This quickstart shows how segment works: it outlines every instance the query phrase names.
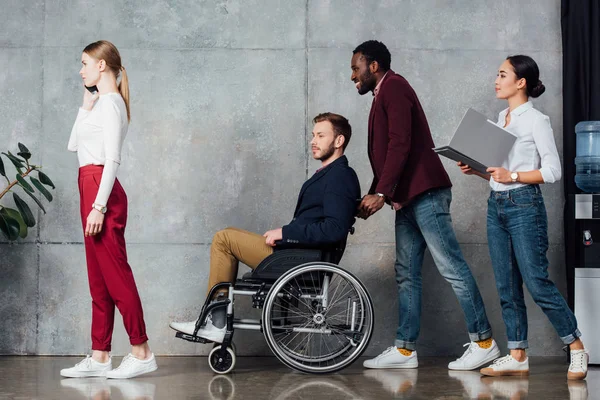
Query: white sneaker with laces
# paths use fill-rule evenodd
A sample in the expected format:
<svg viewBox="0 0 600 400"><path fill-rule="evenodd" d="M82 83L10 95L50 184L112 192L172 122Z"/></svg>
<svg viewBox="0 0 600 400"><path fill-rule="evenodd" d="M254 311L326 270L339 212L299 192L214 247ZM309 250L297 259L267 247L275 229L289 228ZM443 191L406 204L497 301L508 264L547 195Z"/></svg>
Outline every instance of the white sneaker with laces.
<svg viewBox="0 0 600 400"><path fill-rule="evenodd" d="M367 368L379 369L388 368L406 369L417 368L418 366L417 352L414 350L410 356L405 356L399 352L396 346L389 347L376 357L372 359L364 361L363 366Z"/></svg>
<svg viewBox="0 0 600 400"><path fill-rule="evenodd" d="M213 325L212 320L212 314L208 314L206 320L206 324L198 330L196 336L201 337L216 343L222 343L226 332L226 326L219 328ZM196 321L190 321L188 322L171 322L169 325L172 329L193 336L196 324Z"/></svg>
<svg viewBox="0 0 600 400"><path fill-rule="evenodd" d="M481 374L489 376L525 376L529 375L529 371L528 358L527 358L522 362L518 361L509 354L509 355L503 357L496 360L489 366L480 370Z"/></svg>
<svg viewBox="0 0 600 400"><path fill-rule="evenodd" d="M107 372L106 377L110 379L127 379L151 372L156 371L158 367L153 352L148 360L142 360L135 357L130 353L124 357L119 367L111 371Z"/></svg>
<svg viewBox="0 0 600 400"><path fill-rule="evenodd" d="M108 371L112 370L112 360L110 357L108 362L102 363L96 361L92 359L92 357L88 355L85 359L81 361L72 367L63 369L60 371L60 375L64 377L74 378L95 377L105 377Z"/></svg>
<svg viewBox="0 0 600 400"><path fill-rule="evenodd" d="M588 351L584 349L584 350L570 350L571 361L570 365L568 369L568 376L567 376L569 380L582 380L586 378L588 369L589 355Z"/></svg>
<svg viewBox="0 0 600 400"><path fill-rule="evenodd" d="M475 342L471 342L464 345L463 347L469 347L459 359L449 363L448 368L451 370L459 370L463 371L476 369L494 360L500 356L500 351L495 341L492 341L492 346L487 349L482 348Z"/></svg>

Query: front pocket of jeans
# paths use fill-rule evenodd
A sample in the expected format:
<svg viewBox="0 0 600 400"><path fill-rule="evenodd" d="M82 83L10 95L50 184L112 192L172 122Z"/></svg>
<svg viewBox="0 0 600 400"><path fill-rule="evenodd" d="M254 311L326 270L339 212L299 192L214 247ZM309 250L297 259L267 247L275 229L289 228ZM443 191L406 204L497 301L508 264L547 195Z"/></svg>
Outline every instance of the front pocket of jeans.
<svg viewBox="0 0 600 400"><path fill-rule="evenodd" d="M523 195L511 196L510 197L510 203L515 206L520 207L530 207L534 205L534 201L535 201L534 195L528 194L521 194Z"/></svg>

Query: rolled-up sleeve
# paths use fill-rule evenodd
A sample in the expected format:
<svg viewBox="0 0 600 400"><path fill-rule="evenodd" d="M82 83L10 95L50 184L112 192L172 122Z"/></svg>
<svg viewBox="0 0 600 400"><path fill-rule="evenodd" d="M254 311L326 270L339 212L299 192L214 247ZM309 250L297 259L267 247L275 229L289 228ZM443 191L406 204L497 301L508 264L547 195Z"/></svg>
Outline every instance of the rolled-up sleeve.
<svg viewBox="0 0 600 400"><path fill-rule="evenodd" d="M550 122L549 117L545 116L541 116L535 120L533 128L533 136L536 147L540 156L541 165L540 172L545 183L552 183L560 180L562 175L560 159L556 146L552 128Z"/></svg>

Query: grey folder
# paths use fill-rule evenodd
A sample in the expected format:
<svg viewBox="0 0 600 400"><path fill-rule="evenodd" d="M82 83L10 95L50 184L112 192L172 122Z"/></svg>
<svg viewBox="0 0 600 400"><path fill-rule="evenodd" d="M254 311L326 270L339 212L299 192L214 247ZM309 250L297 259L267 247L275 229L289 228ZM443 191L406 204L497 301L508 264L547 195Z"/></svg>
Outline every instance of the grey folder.
<svg viewBox="0 0 600 400"><path fill-rule="evenodd" d="M432 149L437 153L455 161L459 161L470 166L474 170L486 174L487 167L499 167L507 160L508 155L516 140L516 136L510 132L498 126L483 115L473 109L469 108L463 117L449 145Z"/></svg>

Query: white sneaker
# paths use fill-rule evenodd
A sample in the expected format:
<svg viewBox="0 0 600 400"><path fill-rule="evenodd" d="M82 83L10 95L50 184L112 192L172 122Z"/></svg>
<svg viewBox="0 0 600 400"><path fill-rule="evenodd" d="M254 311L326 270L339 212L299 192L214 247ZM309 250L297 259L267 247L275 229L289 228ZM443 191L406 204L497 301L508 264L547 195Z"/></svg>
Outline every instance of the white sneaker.
<svg viewBox="0 0 600 400"><path fill-rule="evenodd" d="M567 376L569 380L582 380L586 378L588 369L589 355L588 351L584 349L584 350L570 350L571 361L570 365L568 369L568 376Z"/></svg>
<svg viewBox="0 0 600 400"><path fill-rule="evenodd" d="M208 314L206 320L206 324L198 330L196 336L209 340L216 343L222 343L226 332L226 326L219 328L213 325L212 320L212 314ZM194 335L195 325L196 327L196 321L191 321L189 322L172 322L168 325L175 330L190 335Z"/></svg>
<svg viewBox="0 0 600 400"><path fill-rule="evenodd" d="M481 374L489 376L525 376L529 375L528 357L523 362L519 362L509 354L509 355L503 357L496 360L489 366L480 370Z"/></svg>
<svg viewBox="0 0 600 400"><path fill-rule="evenodd" d="M492 341L492 346L487 349L481 348L477 343L473 342L467 343L463 347L469 346L460 358L454 361L449 363L448 368L451 370L461 370L463 371L476 369L494 360L500 356L500 351L495 341Z"/></svg>
<svg viewBox="0 0 600 400"><path fill-rule="evenodd" d="M111 371L107 372L106 377L110 379L127 379L151 372L156 371L158 367L153 352L148 360L141 360L135 357L130 353L124 357L119 367Z"/></svg>
<svg viewBox="0 0 600 400"><path fill-rule="evenodd" d="M379 355L372 359L364 361L363 366L366 368L380 369L381 368L391 368L406 369L417 368L418 366L417 352L414 350L410 356L405 356L401 354L396 346L391 346L385 350Z"/></svg>
<svg viewBox="0 0 600 400"><path fill-rule="evenodd" d="M102 363L96 361L92 359L92 357L88 355L86 358L72 367L63 369L60 371L60 375L64 377L74 378L95 377L105 377L108 371L112 370L112 360L110 357L108 362Z"/></svg>

